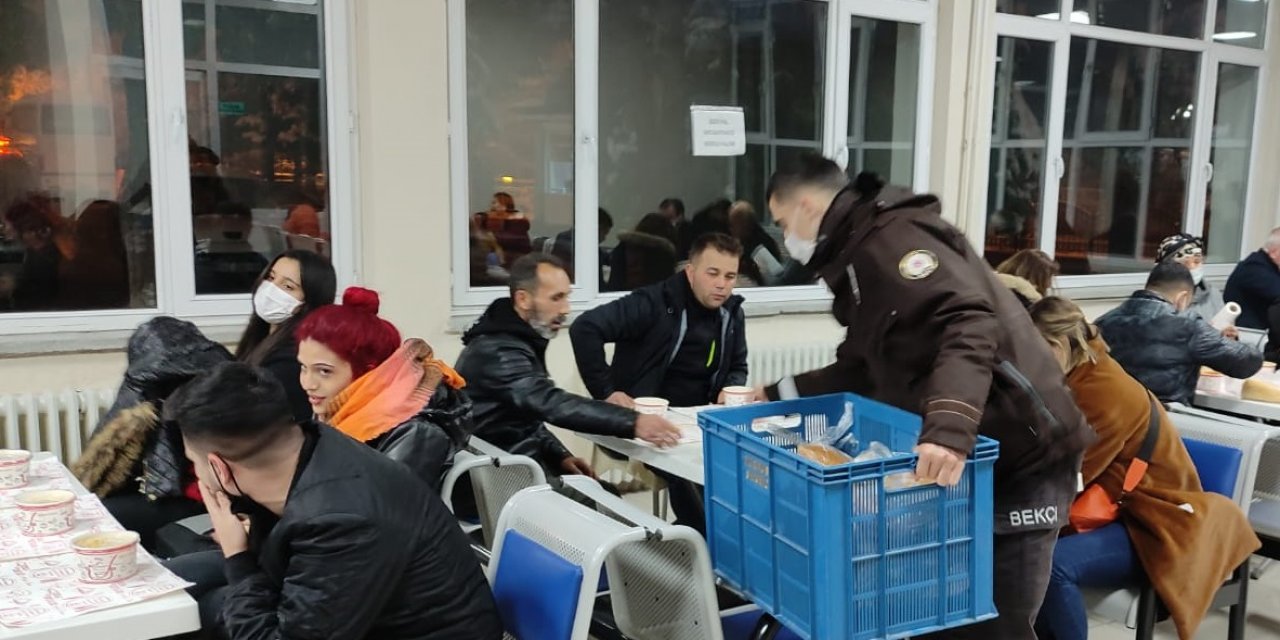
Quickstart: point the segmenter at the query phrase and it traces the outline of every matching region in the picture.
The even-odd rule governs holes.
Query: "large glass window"
[[[913,185],[915,149],[921,27],[916,24],[854,17],[851,33],[849,135],[847,144],[850,151],[848,168],[851,175],[863,170],[876,172],[893,184]]]
[[[195,288],[197,294],[243,294],[251,291],[253,282],[272,256],[288,248],[303,248],[329,254],[328,163],[323,72],[322,4],[276,4],[248,7],[233,0],[188,0],[183,6],[186,63],[191,201],[194,234]]]
[[[990,162],[985,256],[995,266],[1020,250],[1040,248],[1041,193],[1047,169],[1051,80],[1053,65],[1053,43],[1007,37],[1000,37],[997,46],[991,156]]]
[[[1217,11],[1213,39],[1217,42],[1260,49],[1264,47],[1269,0],[1217,0]]]
[[[1020,15],[1041,17],[1047,19],[1058,19],[1062,0],[997,0],[997,8],[998,12]]]
[[[515,0],[450,0],[452,85],[454,118],[452,156],[467,175],[454,175],[454,270],[470,272],[455,283],[454,302],[465,307],[484,305],[500,291],[476,289],[503,283],[511,260],[530,251],[554,253],[572,264],[576,301],[591,304],[599,294],[628,291],[669,278],[679,270],[694,239],[710,231],[737,237],[745,245],[737,285],[749,299],[783,302],[821,295],[810,274],[788,257],[782,235],[769,216],[765,194],[769,175],[810,151],[845,161],[851,171],[874,170],[892,182],[916,186],[922,182],[920,107],[929,94],[930,44],[922,42],[936,13],[932,1],[882,0],[879,19],[838,13],[844,4],[820,0],[557,0],[532,4]],[[745,150],[737,156],[694,156],[691,112],[718,107],[742,113]]]
[[[1078,0],[1073,4],[1074,10],[1071,20],[1082,23],[1162,35],[1192,38],[1202,38],[1206,7],[1205,0]]]
[[[778,164],[806,150],[820,152],[824,117],[824,68],[827,4],[805,0],[714,1],[690,5],[686,0],[660,0],[640,3],[629,0],[603,0],[600,4],[599,126],[601,142],[599,165],[599,205],[612,214],[613,234],[604,238],[601,290],[625,291],[670,277],[686,256],[692,239],[713,230],[737,236],[746,246],[739,286],[782,284],[782,236],[767,220],[764,198],[765,180]],[[747,131],[747,154],[740,157],[695,157],[691,151],[690,112],[691,105],[742,107]]]
[[[1193,52],[1159,49],[1076,37],[1072,40],[1067,92],[1064,155],[1066,167],[1059,204],[1056,253],[1066,275],[1147,271],[1162,238],[1181,231],[1186,209],[1199,56]]]
[[[154,250],[150,209],[147,205],[149,176],[148,117],[140,4],[136,1],[62,2],[49,0],[0,3],[0,223],[0,312],[65,311],[156,307]]]
[[[1212,171],[1208,187],[1203,234],[1207,242],[1208,260],[1212,262],[1231,262],[1240,255],[1249,183],[1249,173],[1259,77],[1258,68],[1231,64],[1219,65],[1215,105],[1211,160]]]
[[[993,265],[1021,249],[1038,248],[1052,253],[1066,276],[1115,274],[1125,276],[1096,281],[1120,284],[1136,281],[1150,269],[1161,239],[1178,232],[1205,236],[1210,263],[1229,264],[1239,260],[1246,220],[1255,114],[1264,54],[1259,50],[1269,2],[1242,0],[1080,0],[1070,3],[1072,15],[1031,13],[1034,0],[1000,0],[1000,12],[1043,17],[1039,22],[997,14],[996,80],[987,200],[986,255]],[[1112,38],[1097,26],[1140,32]],[[1216,15],[1214,29],[1205,29],[1205,15]],[[1070,286],[1086,286],[1094,280],[1074,280]]]
[[[469,146],[467,223],[469,230],[470,286],[505,285],[511,264],[536,246],[550,250],[572,265],[574,237],[574,53],[572,0],[532,2],[525,0],[467,0],[466,9],[467,134]],[[634,79],[619,77],[615,81],[625,84]]]

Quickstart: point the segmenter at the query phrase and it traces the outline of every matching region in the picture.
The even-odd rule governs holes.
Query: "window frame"
[[[125,334],[152,317],[170,315],[194,322],[203,329],[225,334],[243,325],[252,311],[251,294],[196,295],[195,288],[187,135],[186,81],[192,63],[186,62],[182,6],[188,1],[141,0],[144,59],[140,67],[130,58],[112,55],[108,64],[118,68],[145,72],[149,155],[151,168],[156,304],[153,308],[0,313],[0,351],[18,353],[26,350],[20,345],[35,336],[57,336],[46,350],[100,348],[94,336]],[[357,144],[354,107],[353,46],[354,7],[351,0],[315,0],[310,4],[256,0],[221,0],[224,6],[297,12],[317,11],[323,43],[324,66],[316,73],[324,82],[322,89],[327,154],[327,181],[331,255],[340,287],[357,281],[358,223]],[[205,60],[197,64],[200,68],[260,71],[268,67]],[[184,216],[157,212],[188,212]]]
[[[928,191],[938,12],[938,0],[808,0],[827,4],[821,151],[845,168],[851,153],[847,145],[850,101],[848,82],[850,59],[850,33],[854,17],[915,23],[920,26],[920,38],[913,187],[919,191]],[[449,92],[450,221],[452,326],[459,327],[482,312],[493,300],[507,295],[506,287],[478,287],[470,285],[469,240],[470,193],[466,31],[466,0],[447,0]],[[574,231],[577,237],[595,238],[598,230],[597,206],[599,198],[598,130],[599,16],[599,0],[573,0],[574,94]],[[826,309],[832,294],[820,284],[777,287],[753,287],[736,290],[746,299],[748,313],[812,312]],[[571,299],[575,313],[615,300],[628,292],[601,292],[595,265],[598,257],[594,243],[574,242],[575,276]],[[748,143],[809,146],[808,141],[781,139],[754,132],[748,134]]]
[[[1109,134],[1087,133],[1068,144],[1065,138],[1065,115],[1072,38],[1101,40],[1127,45],[1192,52],[1198,55],[1196,106],[1190,140],[1191,153],[1182,223],[1183,231],[1198,236],[1203,230],[1207,187],[1213,171],[1210,162],[1218,73],[1223,63],[1257,68],[1259,77],[1249,160],[1246,206],[1241,226],[1246,235],[1259,214],[1251,204],[1258,177],[1259,114],[1263,113],[1265,93],[1269,78],[1266,49],[1256,49],[1214,40],[1217,0],[1206,1],[1204,26],[1199,38],[1182,38],[1071,22],[1071,15],[1077,0],[1063,0],[1057,20],[997,12],[988,38],[991,52],[997,51],[999,39],[1005,37],[1043,42],[1054,45],[1044,170],[1045,176],[1040,188],[1039,248],[1054,256],[1056,251],[1058,207],[1066,167],[1065,154],[1069,149],[1107,144],[1125,146],[1126,131]],[[1059,276],[1055,287],[1081,298],[1126,294],[1146,281],[1146,272]],[[979,86],[984,87],[979,113],[987,113],[986,127],[968,160],[992,171],[989,157],[994,147],[989,124],[995,116],[994,95],[997,81],[993,54],[991,62],[983,67]],[[989,184],[975,184],[970,206],[980,213],[980,224],[971,224],[967,235],[978,251],[985,251]],[[1205,271],[1210,278],[1226,277],[1234,267],[1235,261],[1206,264]],[[1240,258],[1253,251],[1245,236],[1240,239]],[[1150,139],[1137,146],[1152,147],[1165,139]],[[1272,33],[1268,33],[1265,40],[1272,43]],[[1178,139],[1179,147],[1188,141]],[[1268,31],[1273,20],[1267,18]]]

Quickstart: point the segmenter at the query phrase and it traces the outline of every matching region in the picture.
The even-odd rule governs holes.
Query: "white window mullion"
[[[452,246],[453,302],[456,307],[482,307],[496,296],[497,287],[472,287],[470,283],[470,195],[466,35],[466,0],[448,0],[447,11],[448,35],[448,67],[450,166],[451,184],[450,213]]]
[[[1063,32],[1054,40],[1049,109],[1049,121],[1047,131],[1046,162],[1043,182],[1039,224],[1040,234],[1040,249],[1053,257],[1056,251],[1058,213],[1062,182],[1065,176],[1064,139],[1066,106],[1071,44],[1071,38],[1068,32]]]
[[[1218,72],[1217,56],[1211,50],[1202,56],[1194,117],[1193,141],[1189,168],[1187,196],[1183,228],[1186,233],[1197,236],[1203,233],[1208,182],[1210,178],[1213,137],[1213,125],[1216,106],[1216,91]]]
[[[917,93],[916,125],[913,179],[916,192],[924,192],[931,189],[929,170],[932,157],[932,138],[933,106],[936,68],[937,10],[936,4],[930,3],[931,15],[921,24],[919,66]]]
[[[852,56],[850,37],[853,17],[834,2],[828,6],[828,30],[826,77],[824,92],[824,101],[826,116],[823,138],[823,154],[835,160],[842,168],[847,169],[854,160],[850,155],[848,143],[851,103],[850,87],[848,81]]]
[[[356,82],[349,52],[353,51],[350,26],[354,24],[354,4],[348,0],[326,0],[323,16],[323,39],[326,70],[323,74],[328,152],[329,181],[328,186],[332,256],[340,292],[346,287],[361,281],[357,258],[361,244],[359,205],[359,168],[356,160],[358,153],[355,101]]]
[[[599,22],[600,10],[598,0],[575,0],[573,12],[574,20],[574,130],[575,147],[574,168],[574,254],[575,266],[574,301],[593,300],[599,292],[598,271],[599,253],[597,249],[598,226],[599,172],[598,108],[599,102]]]
[[[143,3],[150,137],[153,232],[157,262],[157,294],[161,313],[194,314],[195,282],[193,248],[185,78],[182,4],[165,0],[147,0]]]

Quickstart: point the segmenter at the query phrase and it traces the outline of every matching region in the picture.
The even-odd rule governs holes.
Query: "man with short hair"
[[[546,362],[547,345],[566,324],[570,308],[570,280],[560,259],[544,254],[529,254],[513,263],[509,283],[511,296],[495,300],[463,337],[465,346],[454,367],[468,382],[466,393],[472,401],[477,436],[503,449],[539,460],[552,475],[573,474],[594,475],[587,461],[573,455],[547,428],[547,423],[579,432],[640,439],[665,447],[678,443],[680,431],[662,416],[636,414],[634,410],[576,395],[558,387],[548,373]]]
[[[504,634],[492,594],[468,542],[440,498],[405,467],[324,424],[295,422],[282,386],[265,371],[243,363],[222,363],[183,387],[165,405],[165,420],[178,424],[224,557],[227,585],[201,597],[204,630],[235,640],[294,638],[461,639],[496,640]],[[180,576],[184,557],[173,560]],[[248,527],[237,516],[247,516]]]
[[[1272,305],[1280,302],[1280,227],[1272,230],[1264,246],[1238,263],[1229,278],[1224,291],[1225,302],[1234,302],[1240,305],[1242,312],[1236,322],[1237,326],[1253,329],[1268,329],[1268,312]]]
[[[735,238],[714,232],[694,240],[685,269],[664,282],[638,289],[624,297],[581,314],[569,330],[580,375],[592,396],[630,409],[636,397],[655,396],[667,399],[673,407],[691,407],[723,402],[724,387],[744,385],[747,380],[747,346],[741,296],[732,295],[743,247]],[[694,484],[654,470],[667,481],[677,522],[705,531],[701,490]],[[611,365],[605,358],[605,344],[616,344]]]
[[[979,434],[999,440],[1001,452],[994,469],[994,602],[1000,614],[995,620],[945,632],[947,638],[1035,639],[1033,624],[1048,586],[1054,546],[1075,493],[1082,454],[1094,437],[1064,383],[1061,368],[1023,308],[958,229],[942,220],[938,198],[885,186],[874,174],[861,173],[851,185],[836,162],[807,153],[796,165],[773,174],[766,198],[791,256],[819,275],[833,292],[834,317],[849,330],[831,366],[787,379],[759,392],[775,399],[845,391],[857,393],[924,416],[916,450],[918,477],[949,487],[959,482]]]
[[[1226,337],[1200,316],[1183,313],[1191,305],[1196,285],[1190,271],[1177,261],[1159,263],[1150,274],[1144,290],[1137,291],[1121,305],[1097,319],[1096,323],[1113,356],[1127,372],[1153,392],[1162,402],[1190,404],[1194,397],[1201,366],[1206,366],[1234,378],[1247,378],[1260,371],[1264,357],[1258,350]]]

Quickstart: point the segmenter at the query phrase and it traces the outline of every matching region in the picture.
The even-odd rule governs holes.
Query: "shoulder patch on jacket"
[[[906,254],[899,262],[899,273],[908,280],[920,280],[928,277],[935,272],[939,264],[936,255],[930,251],[924,250],[915,250]]]

